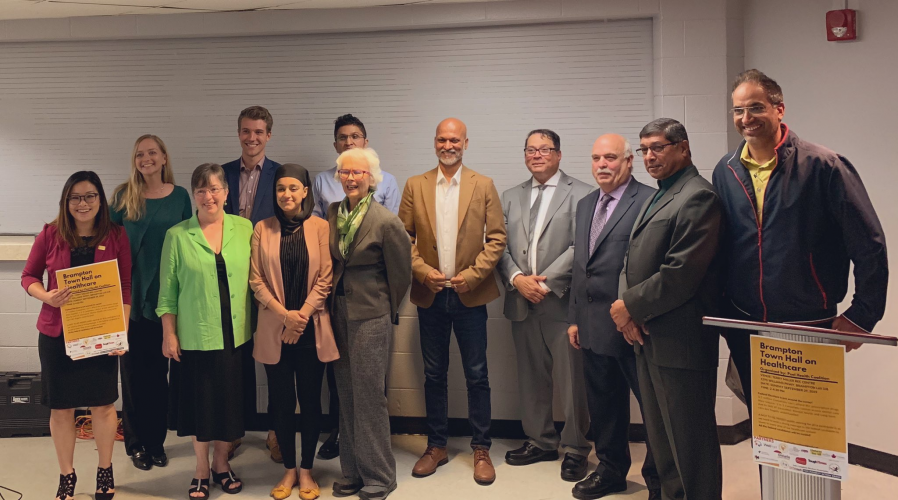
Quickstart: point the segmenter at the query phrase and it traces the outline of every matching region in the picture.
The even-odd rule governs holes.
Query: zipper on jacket
[[[821,294],[823,301],[823,307],[826,311],[828,304],[827,295],[819,279],[814,265],[813,258],[813,254],[809,252],[809,261],[812,275]]]
[[[755,204],[745,186],[731,165],[727,161],[727,166],[734,175],[738,183],[743,189],[749,202],[753,212],[756,224],[758,237],[759,280],[759,293],[761,302],[763,309],[763,317],[762,321],[767,322],[767,308],[764,300],[763,283],[763,270],[762,247],[762,233],[760,219],[759,220]],[[736,157],[735,153],[731,160]],[[737,155],[739,150],[737,149]]]

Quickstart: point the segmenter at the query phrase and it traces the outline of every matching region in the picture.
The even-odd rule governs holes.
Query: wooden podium
[[[702,318],[705,325],[754,331],[760,336],[789,341],[825,344],[837,344],[844,341],[866,344],[875,344],[893,346],[898,346],[898,338],[867,334],[856,334],[827,329],[790,324],[757,322],[709,317]],[[841,500],[841,483],[837,480],[800,473],[762,465],[761,470],[762,500]]]

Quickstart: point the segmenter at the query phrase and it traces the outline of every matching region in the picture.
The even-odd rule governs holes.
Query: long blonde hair
[[[113,208],[120,211],[124,210],[124,220],[136,221],[140,219],[144,213],[145,207],[145,201],[143,194],[146,187],[146,183],[141,172],[136,168],[136,156],[139,144],[146,139],[151,139],[156,142],[165,158],[165,163],[162,168],[162,182],[174,184],[174,176],[170,157],[162,139],[152,134],[144,134],[135,141],[131,157],[131,171],[128,181],[118,186],[113,193]]]

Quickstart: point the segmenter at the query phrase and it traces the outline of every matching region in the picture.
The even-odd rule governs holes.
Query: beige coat
[[[253,355],[256,360],[265,364],[276,364],[280,358],[282,341],[281,336],[284,329],[283,318],[267,307],[270,301],[276,300],[282,305],[286,302],[280,260],[281,228],[277,218],[271,217],[256,223],[251,243],[250,286],[259,305],[258,318]],[[332,286],[332,262],[329,249],[329,225],[323,219],[313,216],[302,224],[309,257],[308,295],[306,301],[315,311],[310,319],[315,326],[315,343],[319,359],[323,362],[330,362],[339,358],[326,301]]]

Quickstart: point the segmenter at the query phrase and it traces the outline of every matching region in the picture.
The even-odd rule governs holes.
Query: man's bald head
[[[434,141],[435,151],[441,165],[450,169],[461,165],[461,161],[465,150],[468,144],[467,133],[467,129],[464,123],[460,120],[456,118],[447,118],[440,122],[437,127]]]
[[[618,134],[606,134],[599,137],[594,143],[592,153],[592,173],[597,183],[604,193],[609,193],[628,181],[631,175],[633,158],[632,148],[626,138]]]

